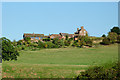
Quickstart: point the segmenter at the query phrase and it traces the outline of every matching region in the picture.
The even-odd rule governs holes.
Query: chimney
[[[82,27],[81,25],[81,29],[84,29],[83,25]]]
[[[77,32],[79,29],[80,28],[77,28]]]

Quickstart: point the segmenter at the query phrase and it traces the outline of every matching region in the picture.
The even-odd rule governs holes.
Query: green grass
[[[102,65],[106,63],[110,63],[116,61],[118,58],[118,45],[111,45],[107,46],[100,46],[97,48],[73,48],[71,47],[67,48],[49,49],[43,49],[35,51],[21,51],[17,61],[13,61],[5,62],[3,60],[2,66],[3,70],[2,68],[3,73],[2,77],[8,77],[21,78],[19,77],[26,78],[46,78],[72,78],[77,76],[80,72],[85,70],[92,66],[97,65]]]

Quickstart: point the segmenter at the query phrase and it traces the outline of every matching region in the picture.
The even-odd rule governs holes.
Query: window
[[[41,40],[43,37],[40,37]]]
[[[33,38],[35,37],[30,37]]]
[[[39,37],[35,37],[35,39],[39,39]]]

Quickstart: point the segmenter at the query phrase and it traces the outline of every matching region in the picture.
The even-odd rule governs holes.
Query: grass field
[[[100,46],[97,48],[73,48],[71,47],[67,48],[49,49],[43,49],[35,51],[21,51],[17,61],[12,61],[6,62],[8,61],[3,61],[2,66],[2,77],[7,78],[5,77],[16,78],[72,78],[77,76],[80,72],[85,70],[92,66],[97,65],[102,65],[106,63],[110,63],[116,61],[118,58],[118,46],[117,44],[115,45],[104,46]]]

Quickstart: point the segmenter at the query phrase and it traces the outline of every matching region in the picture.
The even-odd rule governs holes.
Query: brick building
[[[59,34],[52,34],[50,35],[49,33],[49,38],[53,39],[54,38],[61,38],[61,35]]]
[[[63,39],[67,38],[65,37],[68,36],[68,38],[74,38],[74,34],[63,33],[59,33]]]
[[[84,28],[82,25],[80,30],[78,27],[77,30],[74,34],[74,39],[77,40],[78,36],[86,36],[88,33]]]
[[[23,38],[28,37],[30,37],[32,41],[33,40],[35,40],[33,41],[38,40],[36,41],[41,40],[44,38],[51,38],[52,39],[56,38],[63,39],[61,38],[65,39],[67,35],[69,39],[70,38],[74,38],[74,40],[77,40],[78,36],[84,36],[89,33],[83,28],[85,27],[81,26],[81,29],[77,28],[77,31],[73,34],[64,33],[54,34],[49,35],[51,34],[48,35],[50,36],[44,36],[44,34],[33,34],[35,33],[31,34],[25,33],[23,36]]]
[[[39,40],[42,40],[44,38],[48,38],[48,36],[44,36],[44,34],[36,34],[32,33],[34,34],[24,33],[23,36],[23,38],[28,37],[32,38],[30,39],[36,42]]]

